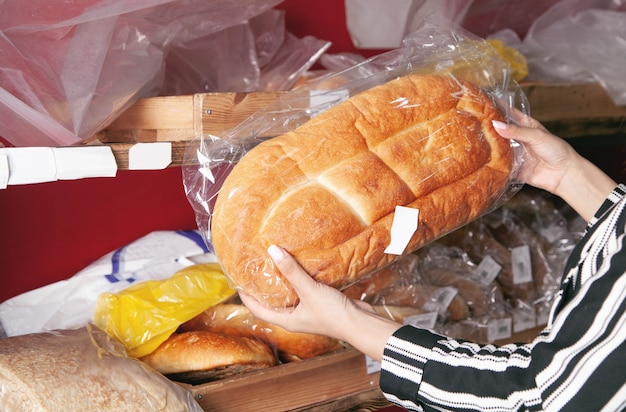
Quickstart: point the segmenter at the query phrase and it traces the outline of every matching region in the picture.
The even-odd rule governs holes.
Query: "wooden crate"
[[[379,387],[380,372],[368,373],[366,357],[355,349],[349,347],[335,352],[298,362],[279,365],[274,367],[199,385],[180,384],[189,390],[204,410],[218,412],[262,411],[267,412],[306,411],[328,412],[333,411],[374,411],[391,405],[384,397]],[[530,341],[541,331],[542,326],[517,333],[510,338],[494,342],[498,344]]]
[[[615,105],[605,89],[595,83],[588,83],[584,84],[523,84],[522,88],[528,98],[531,115],[542,123],[552,132],[559,136],[566,138],[572,138],[592,136],[602,136],[626,133],[626,106],[619,106]]]
[[[172,142],[172,166],[183,165],[186,142],[204,134],[218,134],[235,126],[257,111],[276,100],[283,93],[277,92],[254,92],[250,93],[205,93],[183,96],[168,96],[140,99],[105,129],[90,139],[109,145],[113,151],[120,170],[128,169],[128,151],[135,143],[158,142]],[[616,106],[602,87],[597,84],[559,84],[555,85],[537,84],[526,84],[521,86],[528,98],[532,116],[536,118],[555,134],[565,138],[626,133],[626,106]]]
[[[266,412],[317,410],[319,411],[348,410],[352,407],[368,405],[374,410],[389,405],[378,388],[379,372],[367,374],[365,356],[350,347],[346,349],[298,362],[283,364],[270,368],[195,386],[184,385],[194,396],[204,410],[224,412],[237,411],[262,411]]]

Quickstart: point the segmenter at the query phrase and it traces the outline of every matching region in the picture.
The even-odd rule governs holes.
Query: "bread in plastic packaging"
[[[294,291],[275,268],[265,249],[273,242],[290,252],[314,279],[341,289],[497,207],[520,187],[516,174],[522,159],[516,145],[499,137],[492,127],[491,120],[509,121],[512,107],[524,109],[525,98],[510,75],[508,63],[483,42],[453,31],[434,29],[419,43],[419,36],[413,36],[410,45],[373,58],[319,81],[334,85],[332,90],[318,91],[301,90],[289,92],[236,127],[219,135],[204,136],[189,145],[184,172],[185,190],[196,212],[200,228],[214,251],[233,287],[251,294],[269,306],[290,306],[298,303]],[[391,234],[394,222],[405,227],[416,224],[418,230],[400,240]]]
[[[175,411],[203,411],[190,393],[140,361],[126,356],[124,346],[92,325],[78,329],[30,334],[0,339],[0,410],[10,412],[104,411],[109,410],[134,412]]]

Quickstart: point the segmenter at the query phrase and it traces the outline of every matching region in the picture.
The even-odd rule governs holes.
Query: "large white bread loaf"
[[[508,187],[513,165],[513,154],[510,143],[497,135],[490,121],[504,119],[490,98],[473,85],[451,77],[415,74],[401,77],[358,94],[330,109],[290,132],[262,143],[246,153],[225,180],[216,201],[211,224],[212,244],[226,274],[235,285],[270,306],[280,307],[296,304],[297,296],[272,263],[266,251],[269,244],[277,244],[292,254],[314,279],[341,289],[399,257],[383,252],[390,243],[390,231],[396,205],[419,209],[419,227],[404,251],[408,253],[473,220],[494,207]]]

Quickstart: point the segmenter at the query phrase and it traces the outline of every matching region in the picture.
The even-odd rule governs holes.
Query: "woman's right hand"
[[[502,137],[515,140],[524,144],[526,151],[523,161],[520,178],[525,182],[533,186],[555,193],[575,159],[578,155],[570,145],[562,139],[548,132],[539,122],[527,116],[525,120],[526,126],[521,126],[495,121],[493,123],[495,129]]]

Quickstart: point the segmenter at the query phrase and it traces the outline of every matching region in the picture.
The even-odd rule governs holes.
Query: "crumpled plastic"
[[[0,303],[0,322],[8,336],[82,327],[92,320],[95,304],[100,294],[106,292],[115,293],[141,281],[167,279],[181,269],[199,263],[215,262],[216,258],[208,250],[198,231],[181,231],[154,231],[101,257],[70,278],[58,281],[21,294]]]
[[[583,83],[596,82],[604,88],[615,104],[619,106],[626,105],[626,76],[622,67],[626,50],[626,3],[607,0],[561,0],[535,19],[526,33],[521,36],[511,29],[502,29],[489,35],[489,39],[498,39],[508,46],[516,49],[526,57],[528,65],[528,81],[551,83]]]
[[[117,293],[104,293],[99,296],[94,313],[94,323],[108,334],[123,342],[130,356],[139,358],[152,352],[172,334],[182,324],[214,305],[222,302],[236,293],[229,286],[219,264],[215,263],[207,263],[190,266],[177,272],[170,279],[146,281],[129,287]]]
[[[117,0],[76,0],[59,7],[43,0],[35,0],[28,3],[9,1],[3,3],[0,15],[0,119],[0,135],[14,146],[64,146],[83,142],[105,127],[136,100],[164,93],[182,94],[221,91],[247,92],[288,85],[303,71],[309,68],[331,43],[310,37],[295,40],[286,34],[280,24],[281,12],[270,9],[282,0],[140,0],[132,2]],[[267,74],[262,74],[260,64],[267,65]],[[282,54],[282,62],[272,59]]]

